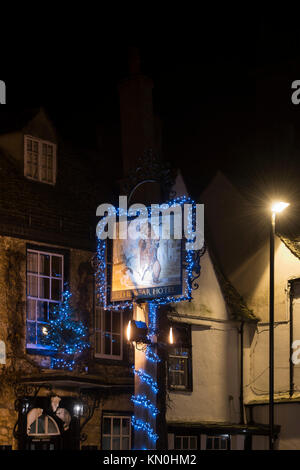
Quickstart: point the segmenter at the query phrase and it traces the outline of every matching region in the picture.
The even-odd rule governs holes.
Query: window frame
[[[106,354],[103,352],[104,348],[104,339],[105,333],[104,326],[105,316],[104,312],[108,310],[111,314],[116,312],[109,309],[104,309],[103,307],[96,304],[94,310],[94,357],[100,359],[114,360],[121,361],[124,359],[123,348],[124,348],[123,325],[124,316],[122,310],[118,310],[117,312],[120,316],[120,333],[118,333],[120,337],[120,355]],[[97,338],[99,334],[101,337],[101,353],[97,352]],[[100,311],[100,319],[101,327],[97,329],[97,317]],[[112,350],[112,337],[111,339],[111,352]],[[112,322],[112,316],[111,318],[111,324]]]
[[[27,245],[26,248],[26,342],[25,340],[27,352],[35,352],[37,351],[46,353],[52,350],[51,348],[38,343],[37,324],[43,324],[47,325],[47,322],[41,321],[37,321],[37,306],[36,304],[35,320],[29,320],[28,315],[29,311],[28,306],[28,300],[32,300],[44,302],[48,302],[48,304],[60,303],[62,300],[62,294],[60,300],[51,300],[51,282],[49,282],[49,299],[39,297],[39,280],[42,278],[47,278],[52,281],[52,279],[57,279],[61,280],[62,290],[63,294],[64,284],[66,281],[66,267],[67,263],[66,261],[67,253],[63,250],[36,245]],[[61,276],[56,278],[52,276],[51,267],[50,270],[49,276],[45,275],[40,276],[39,269],[39,259],[41,254],[52,257],[56,256],[62,258],[61,271],[62,271]],[[38,264],[37,273],[32,276],[37,277],[37,298],[29,294],[29,275],[32,275],[28,270],[28,253],[36,253],[38,256]],[[27,337],[27,327],[28,323],[32,323],[36,325],[36,344],[29,343]],[[49,306],[48,308],[48,317],[49,315]]]
[[[173,392],[192,392],[193,388],[193,378],[192,355],[192,330],[190,324],[182,323],[175,323],[171,326],[176,330],[186,330],[185,334],[188,342],[184,341],[177,345],[177,349],[182,348],[188,349],[188,357],[172,354],[172,349],[176,349],[176,344],[172,345],[169,345],[168,358],[167,365],[168,389]],[[174,358],[185,359],[187,362],[187,385],[178,385],[170,383],[170,358]],[[176,343],[176,337],[175,340]]]
[[[101,450],[117,450],[117,449],[112,449],[112,440],[114,436],[113,432],[112,434],[113,428],[113,419],[119,419],[121,420],[120,425],[120,435],[115,436],[120,438],[120,449],[118,449],[119,450],[131,450],[132,448],[133,440],[132,431],[131,418],[131,414],[126,412],[105,412],[102,414],[101,427]],[[106,418],[110,418],[111,422],[110,426],[111,430],[111,434],[105,434],[103,433],[104,425],[104,419]],[[122,420],[125,419],[129,420],[129,435],[124,435],[123,437],[122,430]],[[129,448],[127,449],[123,449],[121,448],[122,442],[122,438],[124,437],[129,437]],[[103,449],[103,437],[110,437],[110,449]]]
[[[42,414],[42,415],[35,419],[35,420],[31,425],[35,424],[35,428],[36,432],[32,433],[28,432],[28,437],[33,437],[31,438],[38,437],[48,437],[60,436],[61,434],[58,426],[55,420],[50,416],[46,414]],[[45,422],[45,431],[44,433],[38,433],[38,421],[40,418],[44,418]],[[57,431],[56,433],[52,433],[46,432],[46,429],[48,432],[49,427],[49,420],[53,423]]]
[[[206,435],[205,444],[205,449],[202,450],[222,451],[227,451],[231,449],[231,435],[226,433],[227,434],[210,434]],[[207,443],[208,439],[212,439],[213,445],[214,443],[214,439],[219,439],[217,440],[221,441],[221,439],[225,439],[226,441],[227,446],[225,450],[220,447],[217,449],[213,447],[211,449],[207,449]]]
[[[49,141],[33,136],[29,134],[24,134],[24,176],[29,180],[51,185],[53,186],[56,184],[57,162],[57,145],[53,142]],[[42,179],[42,172],[43,168],[42,164],[43,152],[43,145],[51,146],[53,150],[52,173],[52,181]],[[28,175],[28,170],[29,166],[28,159],[28,154],[27,143],[29,139],[38,144],[37,163],[37,171],[38,177],[36,178],[32,176]],[[46,169],[48,172],[48,161],[47,163]]]
[[[193,434],[195,435],[187,434],[188,435],[180,434],[174,434],[174,450],[199,450],[200,446],[199,445],[199,434]],[[196,448],[191,448],[190,446],[190,442],[191,438],[197,439],[196,440]],[[180,449],[176,448],[175,443],[176,439],[180,439],[181,441],[181,445]],[[182,445],[183,439],[188,439],[188,448],[183,448]]]

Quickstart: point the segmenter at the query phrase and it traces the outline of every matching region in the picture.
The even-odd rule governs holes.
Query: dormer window
[[[55,184],[56,180],[56,145],[53,143],[39,139],[38,138],[26,135],[24,139],[24,174],[27,178],[49,184]]]

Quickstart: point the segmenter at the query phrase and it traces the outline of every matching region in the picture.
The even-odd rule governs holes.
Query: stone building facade
[[[25,114],[21,123],[14,122],[0,134],[0,215],[0,339],[6,350],[5,363],[0,365],[0,446],[14,449],[91,448],[101,449],[102,443],[102,423],[105,415],[116,427],[123,424],[124,432],[130,425],[132,377],[128,347],[123,337],[126,312],[118,318],[104,318],[96,300],[93,257],[95,252],[95,237],[92,229],[97,205],[104,195],[97,193],[97,184],[84,169],[86,162],[82,159],[81,187],[77,186],[75,169],[70,166],[65,174],[66,165],[72,158],[59,142],[54,127],[43,109]],[[72,295],[72,304],[76,310],[76,320],[80,320],[88,327],[90,348],[82,356],[73,371],[52,369],[51,358],[41,346],[39,336],[47,324],[52,304],[60,300],[66,282]],[[130,446],[128,432],[124,436],[123,446]],[[111,430],[106,437],[105,445],[112,441]],[[120,431],[114,443],[120,445]],[[4,124],[9,123],[9,115]]]

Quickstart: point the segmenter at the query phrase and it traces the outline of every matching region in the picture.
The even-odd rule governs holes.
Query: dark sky
[[[277,186],[284,175],[284,186],[299,184],[296,174],[299,169],[297,128],[299,132],[300,109],[291,104],[291,82],[300,78],[299,56],[300,52],[299,29],[297,21],[291,13],[285,17],[279,13],[277,17],[244,10],[241,17],[216,15],[208,19],[200,15],[198,24],[192,35],[186,34],[189,28],[166,30],[163,37],[157,37],[154,29],[147,41],[135,41],[131,43],[140,47],[143,71],[155,80],[154,104],[163,121],[164,154],[166,158],[181,167],[193,195],[197,196],[218,168],[235,177],[243,186],[245,179],[250,188],[257,183],[260,192],[267,186]],[[19,75],[8,73],[0,78],[7,80],[7,100],[10,105],[21,107],[37,105],[44,105],[61,133],[67,138],[84,145],[94,146],[97,124],[101,123],[115,132],[119,124],[118,80],[127,74],[127,40],[123,40],[113,44],[109,41],[88,44],[79,49],[75,42],[72,49],[62,47],[62,60],[58,64],[54,53],[35,68],[33,60],[32,67],[20,65]],[[267,182],[263,176],[269,172],[271,176]]]

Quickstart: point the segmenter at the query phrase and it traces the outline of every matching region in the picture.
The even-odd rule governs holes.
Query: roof
[[[94,250],[96,221],[96,209],[101,202],[111,201],[113,192],[112,175],[105,170],[105,160],[97,151],[75,148],[71,143],[59,142],[57,160],[57,180],[54,186],[30,180],[24,177],[23,170],[15,159],[5,151],[0,148],[0,231],[1,235],[14,236],[50,243],[58,243],[70,246]],[[16,127],[24,125],[25,115],[19,118],[16,116]],[[26,119],[32,118],[32,113],[26,113]],[[0,113],[0,134],[1,132],[1,121],[2,113]]]
[[[0,134],[3,134],[20,130],[24,128],[28,122],[32,120],[39,112],[41,108],[33,108],[29,109],[14,110],[8,109],[1,110],[0,117]]]
[[[226,303],[232,318],[232,319],[240,321],[251,322],[257,322],[261,319],[255,315],[253,311],[248,307],[246,302],[233,285],[226,277],[221,270],[220,265],[216,260],[214,255],[209,251],[210,255],[216,275]]]

